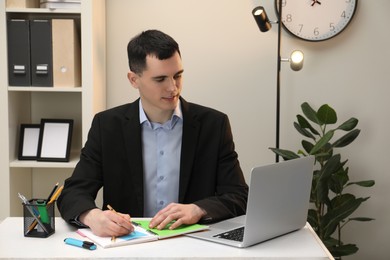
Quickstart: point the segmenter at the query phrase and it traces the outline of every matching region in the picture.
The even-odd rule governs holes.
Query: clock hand
[[[311,6],[314,6],[317,2],[317,4],[321,5],[321,2],[318,0],[313,0]]]

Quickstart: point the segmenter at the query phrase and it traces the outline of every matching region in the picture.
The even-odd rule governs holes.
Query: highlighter
[[[46,224],[50,224],[50,218],[49,218],[47,210],[45,201],[43,200],[37,200],[36,202],[38,210],[40,214],[40,218],[42,222]]]
[[[91,250],[95,250],[97,248],[95,244],[91,242],[87,241],[84,241],[72,238],[68,238],[64,239],[64,241],[65,243],[70,245],[79,247]]]

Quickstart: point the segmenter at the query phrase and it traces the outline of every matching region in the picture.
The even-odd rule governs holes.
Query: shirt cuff
[[[88,226],[79,221],[79,216],[77,216],[73,219],[70,219],[69,223],[70,221],[70,223],[82,228],[88,228]]]

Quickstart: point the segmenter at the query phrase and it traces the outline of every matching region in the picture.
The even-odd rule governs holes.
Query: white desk
[[[179,259],[183,260],[188,259],[238,259],[313,259],[333,259],[312,229],[309,225],[300,230],[272,240],[244,249],[240,249],[208,242],[184,236],[140,244],[105,249],[98,247],[98,249],[93,251],[67,245],[63,241],[65,238],[70,237],[82,239],[74,230],[76,229],[65,223],[61,218],[56,218],[56,230],[54,234],[47,238],[36,238],[24,237],[23,232],[23,219],[20,217],[11,217],[5,219],[0,225],[0,259],[66,259],[77,258],[90,259],[94,258],[115,259],[121,258],[130,259]]]

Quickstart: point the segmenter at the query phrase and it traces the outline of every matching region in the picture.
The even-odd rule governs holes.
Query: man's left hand
[[[172,230],[176,228],[183,224],[194,224],[198,222],[206,213],[205,211],[198,206],[194,204],[185,204],[171,203],[166,207],[158,212],[152,219],[149,226],[151,228],[156,228],[160,230],[165,228],[168,224],[175,220],[176,221],[168,228]]]

